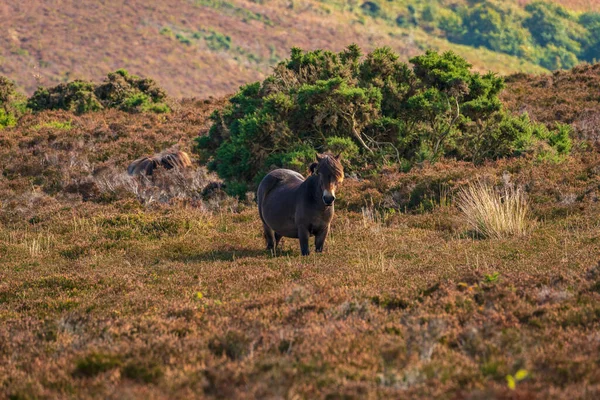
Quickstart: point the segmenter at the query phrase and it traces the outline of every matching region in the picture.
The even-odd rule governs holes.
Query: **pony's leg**
[[[316,252],[322,252],[323,250],[324,244],[328,234],[329,228],[329,226],[328,226],[315,235],[315,242]]]
[[[298,230],[298,235],[300,243],[301,253],[304,257],[305,256],[310,254],[309,247],[309,237],[310,235],[308,229],[305,227],[299,227]]]
[[[264,237],[266,242],[267,250],[273,250],[275,247],[275,234],[273,230],[266,224],[263,222]]]
[[[282,235],[281,235],[276,232],[275,233],[275,248],[277,249],[279,245],[282,238]]]

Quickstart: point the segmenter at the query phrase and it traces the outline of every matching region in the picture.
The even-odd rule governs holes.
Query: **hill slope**
[[[123,67],[134,73],[152,77],[173,96],[181,97],[231,94],[240,84],[262,78],[277,61],[288,56],[290,47],[341,49],[353,41],[367,51],[376,46],[389,45],[406,59],[430,47],[440,50],[454,49],[481,70],[492,69],[501,73],[544,71],[540,67],[511,56],[451,43],[417,28],[404,29],[377,18],[364,18],[360,9],[339,6],[339,2],[299,1],[265,1],[263,5],[243,0],[174,0],[167,4],[154,0],[132,0],[123,5],[121,1],[109,0],[102,3],[90,0],[75,2],[30,0],[26,2],[10,0],[0,6],[0,24],[5,32],[0,37],[0,74],[15,80],[24,91],[30,93],[39,85],[52,85],[74,78],[99,79],[109,71]]]
[[[472,5],[465,0],[432,0],[426,3],[413,0],[388,1],[296,0],[174,0],[166,3],[155,0],[131,0],[125,4],[117,0],[68,2],[61,0],[9,0],[0,6],[0,74],[16,81],[23,91],[30,93],[39,85],[52,85],[75,78],[98,80],[109,71],[123,67],[137,74],[152,77],[174,97],[186,97],[230,94],[241,84],[263,78],[275,63],[288,56],[290,48],[294,46],[310,49],[320,48],[338,51],[354,41],[367,52],[377,46],[390,46],[406,60],[428,48],[442,51],[451,49],[469,60],[480,71],[492,70],[502,74],[517,72],[538,73],[547,68],[553,69],[573,66],[580,60],[593,61],[600,45],[595,38],[600,22],[600,14],[590,14],[583,27],[580,13],[600,10],[600,0],[576,0],[557,3],[566,9],[540,8],[538,14],[542,21],[526,22],[532,12],[524,10],[533,2],[528,0],[501,2],[489,0]]]

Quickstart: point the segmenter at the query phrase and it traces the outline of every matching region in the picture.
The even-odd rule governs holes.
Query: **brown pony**
[[[309,237],[314,235],[316,251],[322,252],[334,213],[335,189],[344,180],[344,172],[338,156],[328,155],[317,155],[317,163],[313,163],[310,167],[311,175],[306,179],[300,174],[294,171],[285,169],[276,169],[265,176],[258,187],[257,196],[259,214],[263,223],[264,233],[268,250],[276,250],[278,244],[282,237],[299,238],[302,255],[309,255]]]
[[[164,167],[166,169],[190,167],[192,164],[189,156],[186,152],[180,151],[175,151],[171,152],[165,152],[154,155],[150,157],[143,157],[136,160],[129,165],[127,171],[129,175],[137,175],[144,174],[149,176],[152,175],[154,170],[160,166]]]

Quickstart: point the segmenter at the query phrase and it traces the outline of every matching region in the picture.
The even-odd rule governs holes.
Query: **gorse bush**
[[[27,106],[34,111],[51,110],[55,110],[59,109],[71,111],[79,114],[102,109],[103,106],[94,93],[95,85],[89,82],[77,80],[72,82],[60,84],[52,88],[38,88],[28,101]]]
[[[114,108],[131,112],[150,111],[160,113],[171,111],[165,103],[166,94],[153,80],[138,77],[130,74],[122,68],[112,73],[109,73],[106,79],[100,84],[78,80],[72,82],[60,84],[51,88],[39,87],[28,101],[27,106],[34,111],[63,109],[80,114],[107,108]]]
[[[471,71],[470,66],[464,59],[451,52],[440,54],[431,50],[410,60],[411,66],[399,61],[399,56],[388,48],[379,48],[363,57],[356,44],[339,53],[319,50],[306,52],[296,48],[292,50],[290,59],[280,63],[266,80],[244,86],[230,100],[230,105],[212,115],[213,124],[207,136],[197,138],[197,147],[202,159],[227,182],[230,193],[241,194],[258,183],[265,173],[275,167],[291,168],[302,172],[318,152],[329,151],[344,155],[347,169],[359,173],[364,169],[370,171],[388,163],[399,163],[405,166],[415,162],[434,161],[444,156],[475,162],[526,153],[532,150],[537,140],[547,141],[550,148],[560,142],[551,143],[549,134],[537,134],[533,131],[542,129],[525,117],[514,117],[503,111],[498,95],[504,86],[503,80],[491,72],[483,75]]]

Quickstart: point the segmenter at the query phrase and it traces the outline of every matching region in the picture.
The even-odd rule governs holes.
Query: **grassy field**
[[[174,101],[172,114],[133,114],[109,110],[77,116],[66,112],[45,112],[24,116],[15,127],[3,129],[0,141],[0,398],[23,399],[48,398],[330,398],[470,398],[474,399],[597,398],[600,394],[600,160],[596,130],[580,121],[593,121],[597,112],[595,96],[572,97],[585,115],[549,112],[564,109],[563,93],[567,85],[595,85],[598,67],[588,69],[533,78],[522,75],[510,78],[504,102],[517,112],[527,106],[533,118],[552,124],[557,120],[573,122],[577,138],[572,155],[560,164],[535,162],[527,158],[494,161],[481,166],[449,160],[419,166],[403,174],[394,166],[364,180],[348,176],[337,193],[337,211],[325,252],[301,258],[297,241],[286,239],[280,254],[265,252],[256,204],[229,198],[218,189],[217,178],[198,165],[186,171],[159,172],[150,180],[128,177],[124,172],[128,163],[139,156],[174,147],[191,152],[192,139],[207,132],[209,113],[225,104],[225,99]],[[478,178],[501,187],[523,187],[531,208],[527,236],[486,240],[473,233],[456,204],[458,190]]]
[[[14,398],[104,398],[275,397],[298,398],[432,397],[519,398],[594,398],[600,391],[598,331],[600,318],[600,225],[598,204],[562,209],[549,219],[541,219],[527,239],[474,240],[453,206],[441,206],[425,214],[399,214],[382,220],[343,210],[337,214],[325,253],[301,258],[296,240],[287,240],[281,253],[274,257],[264,250],[256,207],[229,202],[209,211],[183,204],[145,208],[136,201],[120,201],[113,205],[81,204],[69,206],[48,200],[42,211],[27,220],[3,223],[0,229],[1,280],[0,289],[0,394]],[[525,369],[529,375],[511,391],[505,377]]]

